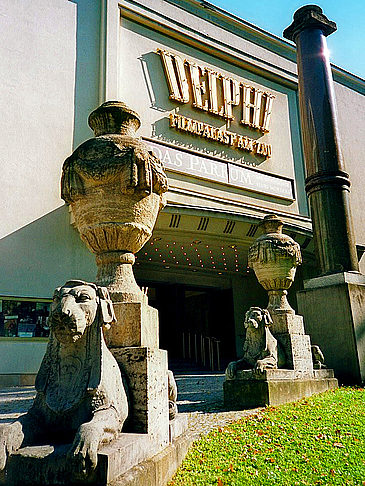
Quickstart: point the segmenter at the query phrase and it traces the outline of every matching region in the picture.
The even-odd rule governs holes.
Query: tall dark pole
[[[284,32],[283,36],[295,42],[297,47],[298,82],[302,135],[307,175],[306,182],[306,190],[310,204],[312,216],[314,239],[320,271],[324,274],[359,270],[349,201],[350,181],[345,169],[341,153],[337,124],[333,81],[327,48],[326,37],[337,29],[336,24],[328,20],[317,5],[307,5],[295,12],[293,22]]]

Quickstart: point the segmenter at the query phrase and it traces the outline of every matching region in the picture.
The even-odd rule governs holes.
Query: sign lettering
[[[148,143],[151,147],[152,151],[162,160],[165,168],[170,170],[200,177],[206,179],[228,184],[228,174],[227,163],[222,162],[211,159],[205,157],[201,157],[192,153],[180,151],[166,146],[148,141]]]
[[[208,124],[177,114],[170,114],[170,127],[186,132],[219,142],[220,143],[245,151],[257,154],[266,157],[270,157],[272,153],[271,145],[257,141],[246,136],[242,136],[233,132],[218,128]]]
[[[244,190],[267,194],[271,196],[289,200],[295,200],[292,180],[282,177],[277,177],[255,170],[207,157],[202,156],[186,151],[182,151],[162,144],[147,140],[152,150],[162,161],[166,169],[172,171],[181,173],[224,184],[229,186],[238,187]]]
[[[216,72],[207,67],[200,66],[193,62],[182,59],[179,55],[170,53],[162,49],[158,49],[164,68],[170,93],[170,99],[182,103],[188,103],[192,101],[193,106],[199,109],[222,117],[227,120],[234,120],[233,108],[241,103],[242,109],[241,124],[258,130],[264,133],[269,132],[269,126],[274,96],[270,93],[246,84],[235,79]],[[192,89],[192,100],[190,100],[189,84]]]

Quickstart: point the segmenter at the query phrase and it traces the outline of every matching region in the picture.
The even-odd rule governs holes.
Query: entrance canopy
[[[181,271],[196,272],[201,271],[216,275],[248,274],[251,270],[247,266],[248,249],[256,238],[260,235],[259,224],[261,220],[254,216],[208,210],[201,208],[192,208],[174,205],[170,205],[160,214],[152,237],[137,255],[136,268],[137,274],[142,266],[146,270],[153,267],[166,270],[165,274],[167,279],[168,272]],[[284,230],[300,244],[308,259],[312,261],[312,249],[311,233],[308,229],[287,225]]]

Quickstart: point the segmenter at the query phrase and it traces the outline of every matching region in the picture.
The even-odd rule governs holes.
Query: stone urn
[[[81,144],[64,163],[61,184],[61,196],[71,207],[75,222],[81,238],[95,255],[98,268],[96,284],[108,287],[114,301],[127,302],[141,302],[144,297],[134,278],[132,267],[135,260],[134,254],[139,251],[151,236],[158,213],[165,204],[164,194],[167,190],[167,179],[161,162],[135,134],[140,125],[139,115],[117,100],[104,103],[89,115],[88,123],[95,133],[95,137]]]
[[[290,237],[282,233],[283,223],[276,215],[267,215],[261,224],[264,233],[257,239],[249,249],[248,258],[248,264],[254,271],[259,282],[268,292],[269,298],[269,302],[267,307],[269,311],[294,313],[287,299],[287,291],[293,283],[296,271],[296,267],[302,263],[301,253],[299,244]]]

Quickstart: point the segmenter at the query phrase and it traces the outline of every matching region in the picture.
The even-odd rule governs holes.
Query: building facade
[[[87,124],[88,114],[105,100],[122,100],[140,115],[142,124],[138,133],[163,162],[169,179],[167,205],[159,217],[152,237],[136,257],[135,273],[138,284],[148,288],[149,301],[160,312],[160,343],[172,359],[198,360],[216,369],[240,352],[244,335],[243,314],[252,305],[266,306],[266,296],[247,264],[247,250],[258,235],[258,225],[266,214],[277,213],[285,222],[285,231],[302,246],[303,264],[288,297],[294,309],[296,305],[295,292],[301,288],[304,279],[317,275],[308,206],[304,188],[305,176],[299,118],[295,46],[212,5],[195,0],[74,0],[34,1],[6,0],[0,8],[7,21],[1,28],[1,57],[4,71],[1,127],[4,142],[0,149],[2,172],[0,250],[2,269],[0,276],[0,344],[4,358],[0,370],[4,384],[32,382],[46,345],[48,332],[46,317],[53,289],[71,277],[94,281],[96,272],[95,260],[82,243],[72,223],[72,215],[60,198],[60,178],[63,161],[81,143],[93,135]],[[361,162],[364,143],[365,81],[332,65],[338,109],[338,120],[344,158],[352,183],[351,201],[360,267],[365,271],[365,262],[361,257],[365,247],[364,198],[362,187],[365,169]]]

